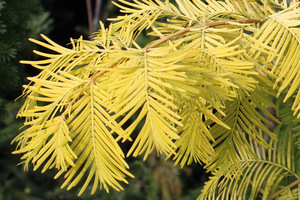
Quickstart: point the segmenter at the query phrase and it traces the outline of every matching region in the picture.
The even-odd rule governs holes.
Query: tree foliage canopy
[[[300,176],[300,136],[299,132],[300,104],[300,10],[299,3],[276,0],[253,1],[235,0],[216,1],[212,0],[175,0],[175,2],[155,0],[132,1],[119,0],[115,4],[126,14],[113,19],[111,25],[106,29],[100,21],[101,29],[88,40],[80,38],[76,40],[71,39],[71,48],[62,47],[43,35],[46,42],[29,39],[33,42],[55,52],[54,53],[34,52],[46,59],[38,61],[22,61],[23,64],[29,64],[42,71],[36,76],[28,78],[31,82],[25,87],[24,94],[26,101],[17,116],[25,118],[24,131],[13,140],[18,143],[16,153],[21,153],[25,169],[32,162],[35,170],[42,167],[42,172],[55,167],[58,171],[56,178],[64,174],[65,181],[62,186],[70,189],[80,183],[82,187],[79,196],[89,184],[93,184],[91,194],[99,187],[109,191],[109,186],[117,190],[123,189],[121,182],[127,183],[126,176],[133,177],[125,160],[126,156],[143,156],[144,160],[154,151],[176,161],[181,167],[197,161],[213,174],[198,199],[255,199],[260,196],[265,199],[286,186],[282,193],[275,195],[280,199],[293,199],[300,196],[300,188],[293,189],[289,183],[298,184]],[[136,42],[141,34],[146,31],[154,40],[145,46],[141,46]],[[132,142],[130,150],[124,153],[119,144],[127,141]],[[131,134],[141,126],[137,138]],[[276,117],[270,110],[277,110]],[[278,123],[276,129],[271,127]]]

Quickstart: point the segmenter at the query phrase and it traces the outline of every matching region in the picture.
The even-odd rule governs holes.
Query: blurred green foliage
[[[26,83],[26,77],[29,72],[23,65],[19,64],[19,60],[24,59],[34,59],[32,50],[36,47],[28,41],[28,37],[37,38],[41,32],[46,34],[50,31],[51,23],[51,19],[49,19],[50,12],[45,12],[41,5],[39,0],[0,0],[0,78],[1,82],[0,87],[0,200],[31,199],[38,199],[32,193],[39,194],[42,184],[37,181],[40,177],[23,171],[20,166],[16,166],[19,161],[19,157],[11,154],[15,147],[10,145],[11,140],[17,135],[22,124],[15,117],[20,106],[20,102],[14,102],[14,99],[18,97],[22,91],[22,84]]]
[[[26,71],[23,65],[19,64],[19,60],[24,59],[34,59],[32,51],[35,48],[33,44],[28,41],[28,37],[39,38],[39,33],[47,34],[50,30],[51,21],[49,18],[50,13],[44,11],[39,1],[40,0],[24,0],[21,2],[18,0],[0,0],[0,78],[1,82],[0,87],[0,122],[3,126],[3,119],[5,112],[5,104],[6,102],[19,96],[22,89],[21,85],[25,83],[26,79]]]

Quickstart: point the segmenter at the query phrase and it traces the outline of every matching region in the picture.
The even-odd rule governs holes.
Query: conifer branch
[[[233,22],[240,23],[257,23],[262,21],[263,20],[259,18],[255,19],[249,18],[245,18],[247,19],[233,20],[228,20],[224,21],[214,22],[205,23],[191,27],[188,27],[173,34],[166,36],[162,38],[156,42],[150,45],[143,48],[143,50],[149,51],[150,49],[155,47],[173,38],[183,34],[190,31],[193,28],[213,27],[215,26],[226,25]],[[101,76],[107,72],[109,71],[107,70],[100,72],[89,79],[91,79],[94,81]],[[108,68],[114,68],[115,66],[121,62],[122,62],[126,59],[124,59],[118,62],[117,62]]]
[[[163,154],[174,159],[176,164],[180,163],[181,167],[193,163],[202,163],[214,175],[205,185],[198,199],[214,199],[221,194],[224,199],[247,199],[249,187],[254,198],[261,194],[269,200],[286,195],[286,191],[292,191],[294,196],[300,181],[294,165],[299,162],[293,153],[297,147],[291,134],[287,134],[280,138],[284,143],[275,142],[279,133],[289,131],[287,125],[292,119],[292,127],[300,123],[300,94],[299,90],[300,64],[296,56],[300,51],[299,7],[286,0],[278,2],[270,1],[255,1],[247,2],[210,0],[206,5],[200,0],[171,2],[159,0],[135,1],[118,0],[122,5],[115,3],[126,15],[111,19],[115,22],[107,30],[101,22],[100,29],[90,41],[80,39],[75,42],[71,39],[72,49],[63,47],[42,35],[47,43],[31,39],[29,40],[56,53],[35,51],[36,54],[46,58],[38,61],[20,61],[42,70],[38,76],[30,78],[30,82],[23,93],[28,96],[18,115],[25,118],[25,129],[11,142],[18,142],[17,149],[13,154],[23,154],[22,159],[26,169],[31,162],[35,170],[44,164],[42,172],[55,167],[59,170],[55,178],[66,172],[62,188],[68,185],[68,190],[85,180],[79,195],[93,182],[91,194],[98,188],[108,190],[109,185],[117,191],[123,189],[119,182],[127,183],[125,176],[134,177],[128,171],[129,166],[125,160],[126,155],[119,144],[120,139],[132,141],[130,134],[139,131],[127,155],[138,156],[144,154],[144,161],[149,154]],[[142,31],[151,27],[154,35],[160,36],[140,48],[134,41]],[[86,0],[90,31],[94,26],[94,20],[98,13],[101,0],[94,0],[95,10],[93,15],[91,0]],[[240,162],[260,159],[270,158],[267,164],[255,162],[247,166]],[[282,125],[265,106],[269,105],[275,109],[282,120]],[[273,97],[281,101],[290,100],[285,106],[279,106],[273,101]],[[289,174],[297,179],[290,184],[280,181],[288,178]],[[276,131],[267,126],[269,119],[277,123]],[[282,166],[289,169],[283,178],[279,171]],[[274,190],[263,190],[265,183],[270,183]],[[205,16],[218,16],[207,21]],[[291,117],[298,112],[298,119]],[[161,17],[172,19],[160,21]],[[151,26],[157,22],[160,27]],[[244,27],[251,31],[243,32]],[[255,173],[262,170],[266,173]],[[270,140],[264,139],[266,134]]]
[[[149,51],[150,49],[155,47],[173,38],[183,34],[190,31],[193,28],[213,27],[215,26],[226,25],[233,22],[240,23],[257,23],[262,21],[262,19],[258,18],[259,19],[245,18],[247,19],[234,20],[230,20],[214,22],[210,22],[190,27],[188,27],[173,34],[164,37],[152,44],[143,48],[143,50]],[[91,83],[95,84],[96,79],[100,77],[110,70],[104,70],[93,76],[87,79],[87,83],[84,87],[84,88],[90,85]],[[81,91],[77,96],[73,98],[71,102],[69,102],[69,103],[65,110],[60,117],[64,118],[68,111],[74,103],[78,97],[83,93]],[[107,68],[109,69],[113,68],[127,59],[124,58]]]
[[[150,45],[143,48],[143,50],[149,51],[150,49],[155,47],[173,38],[183,34],[190,31],[193,28],[213,27],[215,26],[226,25],[232,22],[243,23],[257,23],[262,21],[262,19],[257,19],[245,18],[247,19],[233,20],[221,21],[217,22],[213,22],[205,23],[191,27],[186,28],[175,33],[162,38],[156,42]],[[88,86],[92,83],[95,84],[95,80],[103,75],[110,70],[104,70],[93,76],[87,79],[88,81],[84,88]],[[73,98],[71,102],[70,101],[67,107],[61,116],[63,118],[64,118],[66,114],[71,107],[79,96],[83,93],[81,92],[74,98]],[[113,68],[127,59],[124,58],[109,67],[107,68],[109,69]]]

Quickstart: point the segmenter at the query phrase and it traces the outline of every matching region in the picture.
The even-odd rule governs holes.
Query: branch
[[[289,188],[291,188],[297,184],[300,183],[300,178],[297,179],[297,180],[287,186],[280,190],[275,193],[267,198],[267,200],[270,200],[276,197],[280,194],[282,193]]]
[[[191,27],[188,27],[182,30],[167,36],[162,38],[156,42],[142,49],[149,51],[149,49],[153,48],[173,38],[190,31],[191,28],[196,28],[211,27],[223,25],[226,25],[230,23],[230,22],[245,23],[257,23],[262,21],[262,19],[254,19],[248,18],[244,19],[236,20],[231,20],[215,22],[211,22],[205,23]]]
[[[90,82],[93,82],[94,83],[96,79],[103,75],[104,74],[110,70],[105,70],[103,71],[102,71],[95,75],[89,78]],[[125,62],[123,61],[128,60],[124,58],[120,60],[107,68],[108,69],[114,68],[114,67],[120,63]]]
[[[213,22],[205,23],[191,27],[189,27],[175,33],[162,38],[156,42],[142,49],[148,51],[151,49],[175,37],[190,31],[191,28],[195,28],[210,27],[216,26],[229,24],[230,22],[245,23],[255,23],[263,21],[260,19],[256,19],[246,18],[248,19],[234,20],[229,20],[225,21]],[[93,76],[89,78],[87,83],[84,87],[90,86],[88,85],[92,83],[94,84],[96,79],[108,72],[110,70],[104,70]],[[64,112],[62,113],[61,117],[64,118],[70,108],[74,103],[77,98],[82,94],[82,92],[72,99],[72,100],[68,105]],[[128,59],[124,58],[107,68],[109,69],[113,68],[119,64],[119,63],[123,62]],[[91,9],[89,0],[86,0],[88,9],[88,11],[92,10]],[[91,12],[89,12],[88,13],[90,18],[91,16]]]
[[[190,31],[191,28],[214,27],[212,26],[226,25],[230,23],[230,22],[245,23],[257,23],[262,21],[262,19],[257,19],[245,18],[247,19],[233,20],[221,21],[217,22],[213,22],[205,23],[191,27],[189,27],[175,33],[162,38],[156,42],[142,49],[148,51],[151,49],[173,38]],[[95,80],[103,75],[110,70],[107,70],[116,67],[119,63],[121,63],[127,60],[125,57],[117,62],[112,65],[107,68],[109,69],[100,72],[91,77],[87,79],[87,83],[84,87],[84,88],[89,86],[91,84],[95,84]],[[76,100],[83,92],[80,92],[71,100],[62,114],[61,117],[64,118],[69,110]],[[90,0],[86,0],[88,10],[89,22],[91,22],[91,11]]]
[[[190,31],[191,28],[196,28],[211,27],[215,26],[226,25],[232,22],[243,23],[257,23],[262,21],[262,19],[258,18],[259,19],[245,18],[247,19],[232,20],[222,21],[205,23],[191,27],[186,28],[173,34],[166,36],[162,38],[156,42],[150,45],[143,48],[143,50],[149,51],[150,49],[155,47],[175,37]],[[107,70],[103,71],[102,71],[90,78],[89,79],[93,82],[99,77],[109,71]],[[117,62],[108,68],[113,68],[118,64],[128,59],[123,58],[122,60]]]

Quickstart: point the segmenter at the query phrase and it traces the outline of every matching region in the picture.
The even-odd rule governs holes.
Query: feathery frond
[[[221,120],[231,128],[226,130],[224,127],[217,125],[213,125],[210,131],[213,137],[216,141],[213,145],[216,154],[207,165],[207,169],[210,171],[217,170],[228,174],[231,170],[231,175],[234,176],[240,173],[239,159],[247,162],[248,158],[255,158],[255,154],[250,144],[249,140],[253,140],[265,148],[271,148],[264,138],[262,133],[267,133],[272,139],[276,139],[276,137],[273,133],[269,131],[265,125],[268,122],[263,115],[256,110],[260,108],[262,112],[274,119],[255,99],[258,95],[262,95],[260,100],[268,104],[273,104],[266,98],[264,98],[263,94],[255,94],[251,93],[250,95],[230,102],[229,103],[224,111],[226,115]],[[234,168],[228,169],[233,166]]]
[[[286,182],[290,182],[299,179],[299,167],[297,170],[296,166],[299,162],[300,156],[296,156],[295,145],[292,134],[285,134],[278,143],[273,140],[270,141],[270,145],[272,145],[272,149],[267,149],[262,146],[251,139],[249,143],[251,148],[254,150],[253,155],[248,155],[247,161],[242,158],[238,161],[242,172],[239,176],[232,177],[221,169],[216,170],[213,174],[214,175],[206,184],[201,194],[198,199],[254,199],[260,198],[261,199],[268,199],[268,197],[274,193]],[[293,199],[299,195],[299,189],[294,189],[292,194],[288,195],[285,193],[281,194],[288,199]],[[227,168],[236,167],[236,165],[233,165]]]
[[[277,95],[277,97],[286,89],[288,88],[288,92],[285,97],[284,102],[290,97],[295,94],[297,94],[297,97],[294,102],[292,109],[295,115],[299,112],[300,95],[298,89],[300,84],[299,79],[300,75],[299,71],[300,71],[299,55],[300,43],[300,34],[299,29],[300,21],[300,9],[297,3],[293,6],[289,7],[282,11],[269,16],[269,18],[266,22],[255,35],[254,37],[263,44],[272,48],[272,51],[269,51],[266,60],[271,64],[270,68],[270,72],[274,75],[276,80],[274,84],[275,89],[279,84],[279,89]],[[250,53],[254,58],[259,60],[260,52],[253,49]],[[300,117],[299,113],[297,117]]]
[[[300,46],[300,14],[299,3],[282,0],[247,1],[243,0],[222,1],[210,0],[175,0],[175,2],[155,0],[129,1],[119,0],[116,4],[125,15],[112,19],[113,23],[106,29],[101,22],[99,31],[95,33],[90,40],[71,40],[71,48],[62,47],[43,35],[45,42],[29,39],[33,42],[53,51],[55,53],[34,52],[46,59],[38,61],[21,61],[41,70],[37,76],[29,78],[30,82],[25,88],[23,95],[28,97],[17,115],[25,118],[24,131],[12,141],[18,143],[15,153],[23,154],[22,159],[26,169],[32,163],[35,170],[43,166],[42,172],[55,167],[58,171],[56,178],[64,174],[65,181],[62,186],[70,189],[82,183],[79,195],[83,193],[89,184],[93,184],[91,194],[98,188],[122,190],[121,182],[127,183],[126,176],[133,177],[125,160],[125,156],[143,156],[145,160],[154,150],[159,155],[164,154],[167,158],[171,158],[182,167],[196,161],[201,164],[214,175],[207,183],[199,199],[254,199],[258,197],[266,199],[272,194],[279,198],[288,197],[299,197],[299,190],[288,187],[284,193],[274,193],[299,177],[299,119],[290,115],[292,110],[294,115],[298,114],[300,109],[300,64],[299,60]],[[144,46],[136,42],[143,31],[154,39]],[[132,146],[125,155],[119,142],[132,141]],[[273,104],[273,97],[285,102],[285,106]],[[278,110],[280,121],[268,109]],[[275,131],[267,127],[270,122],[272,126],[278,125]]]
[[[174,97],[171,93],[184,93],[189,91],[191,87],[188,85],[189,81],[184,72],[179,72],[178,69],[183,68],[179,64],[177,67],[174,62],[187,53],[179,52],[174,52],[172,57],[164,57],[164,52],[161,51],[157,52],[153,51],[149,52],[143,51],[137,59],[124,62],[118,69],[122,69],[121,74],[117,73],[117,81],[113,83],[112,89],[115,97],[111,111],[121,115],[126,114],[119,124],[124,124],[132,115],[138,113],[138,116],[132,124],[125,130],[128,136],[134,131],[137,125],[144,121],[143,127],[140,134],[136,139],[128,155],[134,151],[133,156],[139,155],[145,151],[145,158],[156,148],[158,152],[167,154],[174,151],[175,147],[173,141],[178,139],[176,126],[183,126],[180,121],[181,117],[176,112],[178,108],[174,101]],[[175,81],[183,82],[183,84],[171,84]],[[196,90],[189,92],[198,92]],[[130,69],[131,65],[134,69]],[[127,69],[129,73],[126,73]]]

